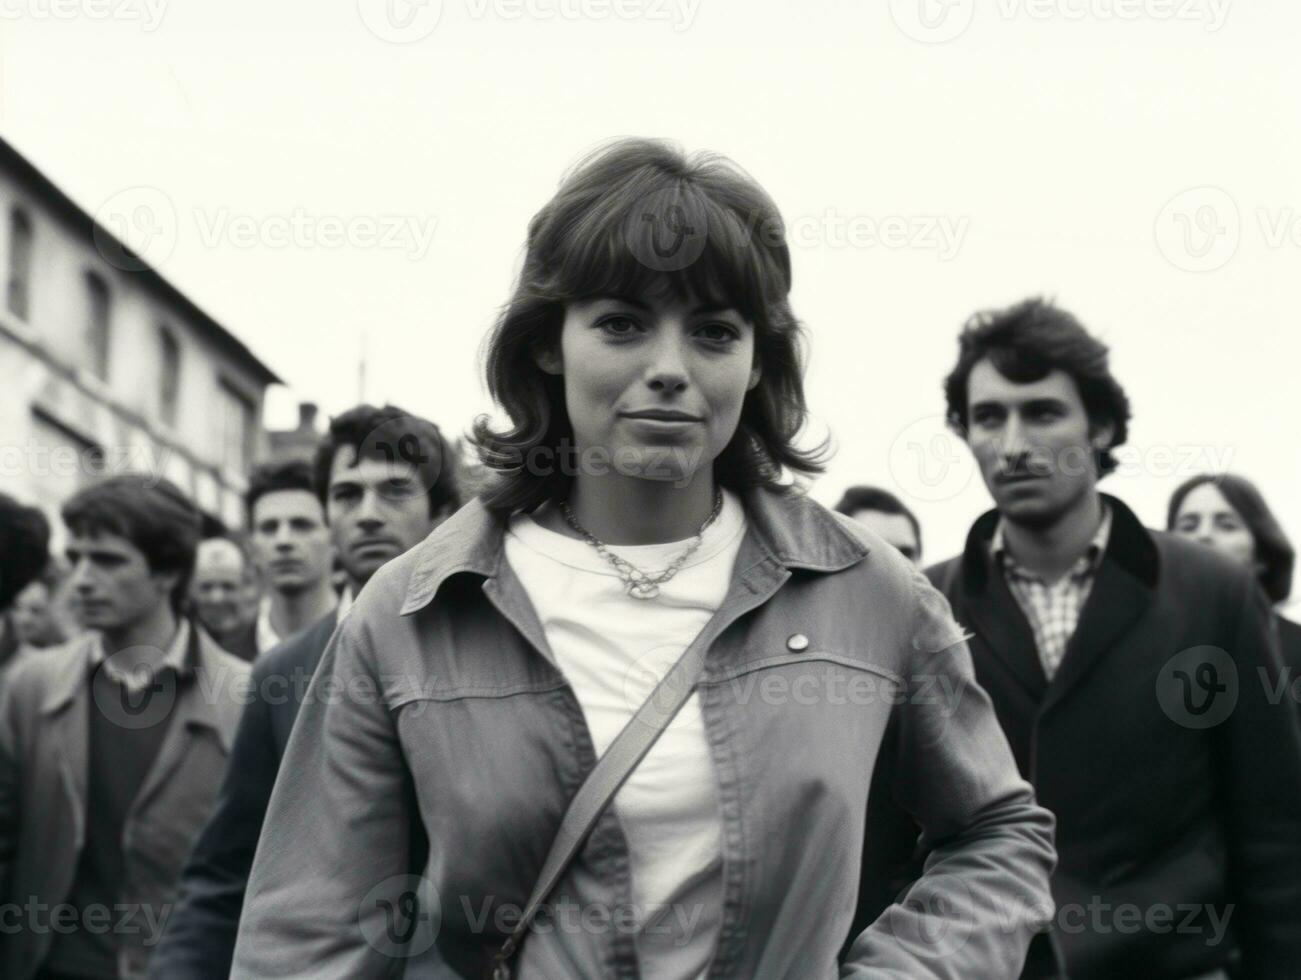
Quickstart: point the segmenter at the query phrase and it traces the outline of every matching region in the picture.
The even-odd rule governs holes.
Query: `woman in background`
[[[1174,491],[1168,506],[1168,530],[1213,548],[1242,565],[1253,569],[1264,591],[1276,608],[1281,607],[1290,594],[1295,560],[1295,550],[1258,489],[1249,479],[1233,474],[1213,475],[1207,474],[1188,479]],[[1278,613],[1276,617],[1284,663],[1301,673],[1301,625]]]

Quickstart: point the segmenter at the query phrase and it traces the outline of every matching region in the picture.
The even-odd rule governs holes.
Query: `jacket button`
[[[808,637],[801,633],[797,633],[790,636],[787,641],[787,645],[788,649],[794,652],[801,652],[807,649],[809,645],[809,641]]]

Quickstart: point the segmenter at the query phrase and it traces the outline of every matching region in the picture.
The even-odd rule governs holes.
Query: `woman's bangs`
[[[674,298],[733,308],[753,322],[765,321],[771,293],[781,296],[780,274],[757,239],[766,216],[756,215],[747,223],[693,187],[670,186],[622,202],[610,194],[604,206],[590,207],[584,220],[571,224],[557,245],[547,292],[555,300],[565,302],[602,296],[635,298],[670,293]]]

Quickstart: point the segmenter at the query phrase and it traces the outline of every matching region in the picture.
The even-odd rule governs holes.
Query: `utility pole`
[[[357,398],[358,404],[364,404],[366,400],[367,345],[367,330],[363,327],[360,333],[360,349],[358,365],[358,377]]]

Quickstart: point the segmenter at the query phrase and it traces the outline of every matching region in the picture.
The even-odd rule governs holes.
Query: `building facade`
[[[84,485],[113,472],[143,472],[167,477],[188,493],[204,513],[209,531],[244,526],[242,497],[251,465],[267,451],[261,420],[265,389],[280,379],[229,332],[102,227],[11,146],[0,139],[0,269],[5,275],[0,309],[0,490],[43,509],[59,529],[58,506]]]

